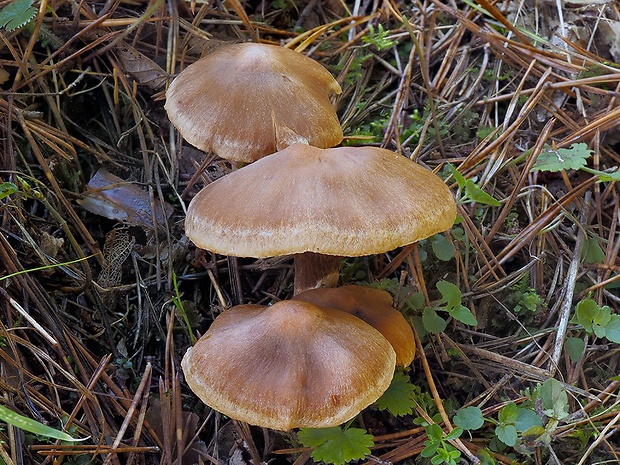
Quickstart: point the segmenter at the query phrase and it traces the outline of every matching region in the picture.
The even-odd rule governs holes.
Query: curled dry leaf
[[[90,180],[81,200],[77,201],[82,207],[91,212],[110,219],[121,221],[152,229],[157,225],[164,225],[171,214],[173,209],[171,205],[155,199],[152,207],[149,193],[139,187],[116,176],[101,168]]]
[[[115,48],[115,52],[124,71],[133,77],[140,85],[145,85],[154,90],[160,90],[163,88],[170,76],[154,61],[133,47],[125,43],[122,43]]]

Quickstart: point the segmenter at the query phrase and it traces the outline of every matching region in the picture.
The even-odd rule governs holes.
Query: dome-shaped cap
[[[388,292],[378,289],[355,285],[348,285],[336,288],[325,288],[311,289],[295,295],[292,299],[305,301],[324,308],[332,308],[349,313],[361,319],[375,328],[389,341],[396,353],[396,365],[403,366],[409,366],[414,359],[416,348],[413,330],[400,311],[394,308],[392,296]]]
[[[381,396],[390,385],[395,366],[395,354],[389,342],[374,328],[349,314],[331,309],[322,309],[307,302],[295,301],[281,301],[272,306],[242,305],[226,311],[217,317],[207,332],[183,357],[182,366],[186,380],[193,392],[206,404],[230,417],[255,425],[281,430],[303,427],[321,428],[338,425],[350,419]]]
[[[171,121],[187,141],[203,151],[212,151],[229,161],[252,162],[292,143],[305,141],[317,147],[333,147],[343,139],[341,127],[329,95],[341,93],[340,86],[330,73],[316,61],[290,49],[264,44],[245,43],[223,45],[185,69],[176,77],[167,90],[165,107]]]
[[[200,248],[227,255],[251,257],[266,257],[308,252],[330,255],[359,256],[381,253],[415,242],[450,228],[456,218],[456,205],[450,190],[438,176],[405,157],[388,150],[372,147],[347,147],[321,149],[302,144],[294,144],[281,151],[218,179],[199,192],[190,203],[185,223],[186,234]]]

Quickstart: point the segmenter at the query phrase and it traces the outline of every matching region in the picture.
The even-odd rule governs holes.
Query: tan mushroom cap
[[[323,428],[338,425],[350,419],[381,396],[391,383],[395,366],[395,354],[389,342],[374,328],[349,314],[331,309],[322,309],[307,302],[295,301],[281,301],[271,306],[243,305],[232,308],[218,316],[208,331],[183,357],[182,366],[186,380],[193,392],[206,404],[232,418],[272,429],[287,430],[299,427]]]
[[[324,67],[312,59],[292,50],[270,45],[245,43],[223,45],[185,69],[174,80],[167,90],[165,107],[171,121],[189,143],[204,151],[212,151],[229,161],[252,162],[296,142],[305,142],[320,147],[333,147],[343,139],[342,130],[329,95],[341,93],[340,85]]]
[[[450,190],[438,176],[408,159],[388,150],[372,147],[347,147],[321,149],[301,144],[294,144],[281,151],[216,180],[198,193],[190,203],[185,223],[186,234],[200,248],[227,255],[251,257],[266,257],[308,252],[330,255],[359,256],[381,253],[415,242],[450,228],[456,218],[456,205]]]
[[[328,307],[349,313],[361,319],[375,328],[390,342],[396,353],[396,365],[405,367],[411,364],[415,355],[416,348],[413,330],[400,311],[394,308],[392,296],[388,292],[378,289],[355,285],[348,285],[336,288],[328,288],[310,289],[294,296],[293,299],[309,302],[320,307]]]

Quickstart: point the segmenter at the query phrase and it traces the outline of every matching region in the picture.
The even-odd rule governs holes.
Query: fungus
[[[276,303],[271,306],[249,305],[236,306],[219,315],[205,334],[183,357],[182,366],[186,380],[193,392],[206,404],[232,418],[255,425],[280,430],[288,430],[299,427],[323,428],[338,425],[350,419],[381,396],[390,385],[395,366],[395,353],[390,344],[379,332],[363,321],[347,313],[332,309],[324,309],[307,302],[289,300]]]
[[[328,95],[341,93],[340,86],[330,73],[316,61],[292,50],[276,46],[250,43],[224,45],[189,66],[176,77],[167,90],[165,108],[172,123],[189,143],[204,151],[212,151],[221,157],[236,162],[252,162],[296,142],[308,143],[318,147],[333,147],[343,139],[341,125]]]
[[[185,221],[186,235],[200,248],[226,255],[260,258],[295,254],[295,294],[307,289],[333,284],[338,272],[339,256],[362,256],[381,253],[418,241],[451,227],[456,216],[456,205],[449,189],[439,177],[409,159],[388,150],[372,147],[346,147],[322,149],[302,144],[293,144],[287,148],[218,179],[201,190],[191,201]]]
[[[414,336],[412,328],[400,311],[394,308],[392,296],[388,292],[378,289],[355,285],[349,285],[336,288],[309,289],[293,297],[294,300],[299,300],[311,303],[320,307],[332,308],[349,313],[361,319],[376,329],[390,342],[396,353],[396,365],[405,367],[411,364],[414,358],[416,349]]]

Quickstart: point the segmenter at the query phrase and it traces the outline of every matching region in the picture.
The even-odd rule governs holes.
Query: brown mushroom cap
[[[186,234],[200,248],[227,255],[251,257],[266,257],[308,252],[330,255],[359,256],[381,253],[415,242],[450,228],[456,216],[456,205],[450,190],[438,176],[408,159],[388,150],[372,147],[347,147],[321,149],[302,144],[294,144],[281,151],[216,180],[198,193],[190,203],[185,223]]]
[[[250,43],[224,45],[186,68],[174,80],[167,90],[165,107],[171,121],[189,143],[204,151],[211,151],[231,161],[252,162],[294,142],[305,142],[320,147],[333,147],[342,141],[342,130],[329,95],[341,93],[340,86],[330,73],[319,63],[295,51],[276,46]]]
[[[219,315],[205,335],[184,355],[182,365],[186,380],[193,391],[206,404],[232,418],[245,421],[251,424],[279,430],[288,430],[298,427],[331,427],[347,421],[380,397],[390,384],[395,366],[395,354],[389,342],[374,328],[349,314],[331,309],[322,309],[310,303],[298,301],[281,301],[271,306],[247,305],[237,306]]]
[[[392,296],[388,292],[378,289],[354,285],[349,285],[336,288],[329,288],[311,289],[295,295],[293,299],[309,302],[320,307],[332,308],[349,313],[361,319],[375,328],[390,342],[396,353],[396,365],[403,366],[409,366],[414,359],[416,348],[413,330],[400,311],[394,308]]]

